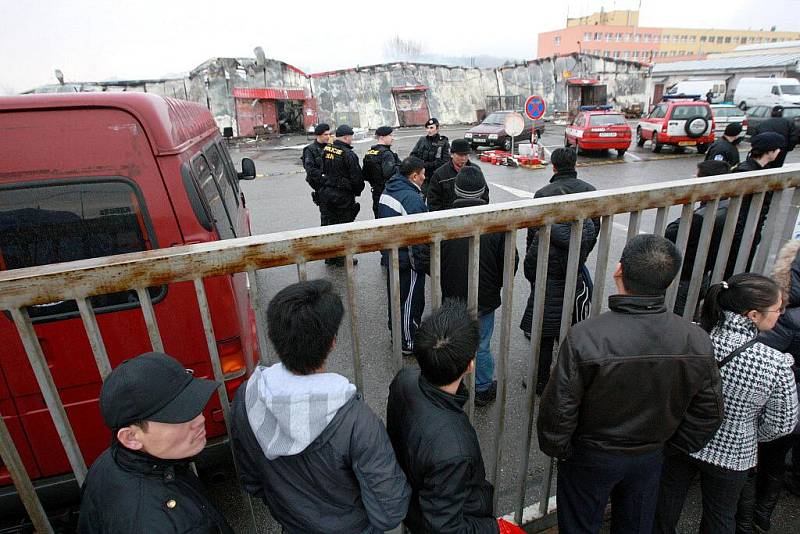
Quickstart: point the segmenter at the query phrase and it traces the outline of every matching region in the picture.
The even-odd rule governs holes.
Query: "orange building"
[[[710,53],[719,53],[729,51],[740,45],[766,43],[800,39],[800,32],[670,28],[642,27],[638,25],[639,12],[635,10],[619,10],[607,12],[603,11],[587,16],[567,19],[567,27],[559,30],[539,33],[537,57],[546,57],[577,52],[619,59],[652,63],[659,63],[692,59],[701,59]]]

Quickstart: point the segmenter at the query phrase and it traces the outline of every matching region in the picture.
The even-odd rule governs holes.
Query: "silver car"
[[[713,116],[715,123],[714,133],[716,138],[720,138],[723,134],[728,124],[735,122],[739,122],[742,127],[742,131],[738,137],[744,137],[747,129],[748,120],[746,114],[736,106],[731,104],[712,104],[711,107]]]

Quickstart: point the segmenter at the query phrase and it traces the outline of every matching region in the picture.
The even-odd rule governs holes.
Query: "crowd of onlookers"
[[[702,205],[693,213],[685,255],[676,246],[679,222],[668,224],[665,237],[645,233],[629,239],[612,274],[617,292],[608,298],[608,311],[589,318],[593,280],[584,263],[598,240],[600,221],[588,218],[580,229],[578,276],[568,278],[571,222],[551,225],[544,287],[536,288],[541,229],[528,229],[523,265],[532,291],[519,328],[539,344],[535,391],[541,398],[536,426],[541,451],[557,459],[557,509],[559,532],[598,533],[610,499],[612,533],[674,533],[692,480],[699,478],[702,497],[701,533],[770,531],[772,513],[783,489],[788,455],[791,450],[790,491],[800,490],[800,443],[794,358],[800,355],[800,241],[790,241],[781,250],[771,277],[734,270],[752,197],[744,196],[722,282],[711,284],[711,273],[720,248],[728,201]],[[445,240],[441,245],[442,305],[423,319],[425,278],[430,272],[429,250],[425,244],[399,248],[401,327],[402,350],[415,361],[397,374],[390,384],[385,426],[347,378],[326,368],[345,311],[340,298],[325,279],[300,282],[279,290],[267,308],[267,331],[280,363],[257,367],[232,401],[230,432],[239,479],[248,493],[262,500],[286,533],[380,533],[404,524],[412,533],[522,533],[518,526],[496,517],[494,489],[488,481],[477,435],[464,409],[470,397],[465,378],[475,373],[475,405],[484,406],[495,399],[497,386],[490,343],[505,273],[505,238],[503,233],[480,236],[478,307],[474,316],[467,311],[469,240]],[[208,499],[189,462],[206,445],[203,410],[218,384],[194,377],[166,353],[147,353],[118,365],[106,379],[99,398],[102,415],[113,434],[112,445],[93,463],[84,486],[80,518],[80,532],[233,532],[222,513]],[[410,156],[401,161],[391,150],[392,128],[376,131],[380,142],[365,155],[364,170],[372,189],[376,218],[488,204],[488,186],[479,167],[469,162],[469,144],[441,136],[434,118]],[[351,219],[361,169],[349,146],[352,129],[340,126],[331,145],[326,124],[303,155],[324,225]],[[551,155],[554,175],[536,198],[595,190],[577,176],[575,151],[557,148]],[[752,138],[750,154],[733,171],[767,168],[788,145],[777,133],[767,131]],[[705,216],[716,218],[703,273],[691,273]],[[732,171],[716,149],[698,168],[698,176],[714,176]],[[699,305],[683,318],[691,277],[701,277]],[[772,198],[766,195],[758,219],[747,272]],[[532,322],[536,289],[545,301],[541,325]],[[673,282],[678,284],[676,308],[667,308],[666,292]],[[565,315],[562,301],[575,292]],[[562,316],[571,323],[562,339]]]

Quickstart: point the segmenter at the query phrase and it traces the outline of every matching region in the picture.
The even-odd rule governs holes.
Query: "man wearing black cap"
[[[376,129],[377,144],[372,146],[363,158],[363,170],[365,180],[370,183],[373,202],[372,207],[375,217],[378,218],[378,204],[386,182],[396,173],[401,161],[396,153],[391,150],[391,146],[394,139],[392,127],[382,126]]]
[[[723,136],[712,143],[705,155],[705,161],[713,160],[726,162],[731,168],[740,163],[740,156],[737,147],[742,138],[740,136],[742,129],[741,123],[733,122],[726,126]]]
[[[172,533],[234,533],[224,517],[207,498],[199,480],[189,468],[190,459],[203,450],[206,443],[205,420],[202,411],[219,384],[213,381],[196,378],[175,359],[163,353],[151,352],[123,362],[106,378],[100,393],[100,410],[106,424],[112,431],[112,444],[91,466],[84,484],[78,529],[82,534],[99,533],[130,534],[147,532]]]
[[[349,125],[340,125],[336,130],[336,137],[333,143],[324,147],[323,152],[323,173],[324,177],[321,187],[318,191],[322,225],[329,225],[353,222],[360,209],[360,205],[355,201],[355,197],[360,195],[365,186],[358,157],[352,150],[352,141],[354,132]],[[330,258],[325,260],[325,264],[338,265],[344,265],[344,258]]]
[[[321,187],[323,179],[322,169],[323,167],[323,149],[328,145],[330,138],[330,125],[323,123],[316,125],[314,130],[315,140],[304,148],[302,154],[302,162],[307,175],[305,179],[315,192]],[[317,204],[316,195],[312,192],[312,198]]]
[[[435,118],[431,118],[425,123],[426,131],[426,135],[419,138],[419,139],[409,155],[422,159],[425,164],[425,168],[426,184],[437,168],[448,162],[450,154],[450,144],[447,136],[439,134],[439,121]],[[428,190],[423,186],[424,193]]]
[[[784,107],[779,105],[773,107],[771,111],[771,118],[756,125],[752,128],[751,136],[756,136],[762,133],[773,132],[779,135],[783,138],[783,145],[778,156],[771,162],[767,166],[767,168],[781,168],[788,152],[793,150],[798,141],[798,134],[800,134],[795,126],[794,121],[783,116],[784,112]]]
[[[478,303],[479,341],[475,363],[475,405],[484,406],[496,398],[497,384],[493,379],[494,371],[494,358],[492,354],[490,344],[494,327],[495,310],[501,305],[501,291],[503,286],[504,266],[505,234],[501,232],[480,235],[479,272]],[[441,287],[443,299],[448,298],[457,299],[466,303],[468,299],[468,275],[469,237],[441,242]],[[487,205],[488,201],[483,198],[488,187],[482,172],[478,166],[464,166],[456,177],[454,189],[456,197],[453,208]],[[515,250],[515,272],[518,262],[518,257]]]
[[[735,173],[761,170],[767,168],[779,157],[781,150],[786,146],[784,137],[774,132],[767,132],[758,134],[751,138],[751,149],[748,154],[747,159],[731,170]],[[732,241],[724,278],[726,279],[734,273],[739,247],[744,236],[744,230],[753,194],[743,196],[739,214]],[[765,223],[773,195],[773,191],[767,191],[765,194],[750,252],[744,271],[749,271],[761,238],[761,232]]]
[[[430,178],[428,190],[423,189],[429,210],[434,211],[452,208],[455,198],[454,185],[456,176],[463,167],[476,167],[469,160],[469,155],[471,150],[470,143],[463,139],[455,139],[452,144],[450,161],[437,169]],[[482,197],[488,204],[489,198],[488,187]]]

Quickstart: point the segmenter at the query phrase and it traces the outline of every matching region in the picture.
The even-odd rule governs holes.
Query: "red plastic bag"
[[[500,534],[526,534],[524,530],[515,524],[501,518],[497,520]]]

